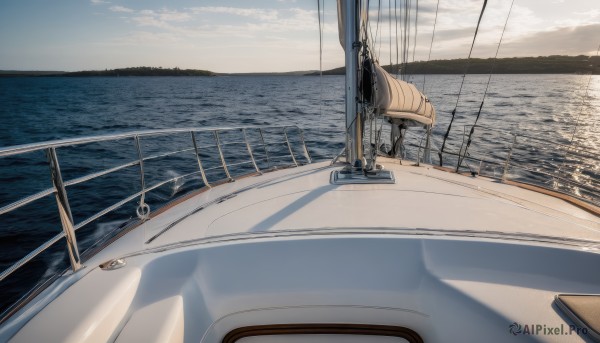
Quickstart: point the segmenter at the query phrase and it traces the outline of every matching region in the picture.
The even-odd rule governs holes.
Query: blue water
[[[309,151],[314,160],[330,158],[342,150],[344,137],[344,79],[340,76],[313,77],[303,76],[231,76],[223,77],[27,78],[0,78],[0,147],[59,139],[149,129],[295,124],[304,129]],[[518,149],[513,150],[513,161],[532,170],[514,168],[510,170],[512,178],[559,187],[596,201],[587,191],[541,173],[546,172],[593,187],[600,181],[600,124],[600,76],[593,77],[585,98],[588,75],[494,75],[479,123],[489,128],[476,131],[469,151],[474,157],[485,156],[500,162],[506,157],[512,137],[507,131],[519,132]],[[61,231],[54,197],[47,197],[10,214],[0,215],[0,271]],[[132,168],[67,190],[76,223],[138,190],[140,183],[137,170]],[[0,207],[51,186],[46,157],[41,153],[30,153],[18,157],[0,158]],[[137,159],[132,140],[94,144],[78,148],[60,148],[58,152],[64,179],[71,179]],[[26,284],[16,282],[18,278],[26,279],[29,285],[45,278],[67,266],[64,245],[61,241],[0,285],[0,312],[28,289]],[[459,151],[463,140],[464,125],[472,125],[483,97],[487,75],[468,75],[465,81],[446,151]],[[439,147],[456,103],[461,75],[434,76],[426,78],[426,93],[437,109],[438,123],[434,129],[435,143]],[[135,216],[135,201],[77,231],[82,251]],[[196,166],[188,154],[146,164],[147,184],[192,172]],[[203,185],[196,177],[167,185],[148,195],[148,201],[153,208]],[[160,153],[163,148],[189,147],[189,137],[184,135],[143,141],[144,154]],[[492,175],[501,174],[501,166],[468,160],[471,168]],[[219,164],[216,154],[201,155],[207,166]],[[422,131],[414,130],[406,144],[415,144],[422,136]],[[228,152],[227,156],[243,156],[245,147],[238,147]],[[422,89],[423,75],[411,78]],[[444,162],[452,165],[456,161],[449,155]],[[225,177],[216,170],[213,179]],[[569,145],[570,149],[561,149],[557,144]],[[223,140],[236,140],[224,134]],[[273,134],[270,139],[282,139]]]

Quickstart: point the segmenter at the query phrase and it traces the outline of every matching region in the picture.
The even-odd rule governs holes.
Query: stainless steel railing
[[[462,143],[457,158],[456,170],[466,166],[471,169],[467,161],[479,162],[476,173],[505,180],[518,180],[522,182],[529,183],[566,194],[594,204],[600,204],[600,176],[591,171],[600,159],[600,154],[575,145],[552,142],[546,138],[537,137],[530,135],[477,125],[475,126],[468,125],[464,127]],[[481,168],[485,164],[496,166],[500,171],[491,175]],[[588,170],[590,175],[577,179],[572,177],[582,168]],[[472,143],[468,144],[469,136],[472,129],[479,135],[471,135]],[[511,174],[512,171],[520,171],[521,174]],[[482,144],[484,137],[487,141]]]
[[[530,184],[568,195],[595,205],[600,205],[600,175],[596,172],[600,158],[600,154],[576,145],[551,142],[547,139],[505,130],[476,125],[471,140],[471,145],[467,144],[472,126],[467,124],[463,130],[462,141],[456,152],[448,148],[442,155],[455,158],[444,162],[444,167],[450,167],[455,171],[467,170],[474,174],[488,177],[504,181],[515,181]],[[425,134],[418,134],[409,130],[404,144],[406,148],[410,148],[417,152],[405,157],[416,160],[418,166],[420,161],[426,161],[425,150]],[[579,173],[578,169],[582,169],[588,172],[586,177],[573,178]],[[434,139],[432,139],[431,151],[439,152]]]
[[[286,165],[296,166],[300,165],[294,144],[298,145],[306,163],[311,163],[311,158],[305,143],[303,130],[296,126],[267,126],[263,127],[250,127],[190,128],[141,131],[61,140],[3,148],[0,148],[0,158],[18,155],[42,150],[46,155],[50,169],[52,187],[7,204],[0,204],[0,216],[53,194],[54,193],[63,230],[0,273],[0,282],[64,237],[66,239],[71,268],[75,272],[83,266],[77,243],[76,232],[86,225],[132,201],[139,198],[139,205],[135,211],[140,221],[148,220],[151,210],[145,200],[146,194],[164,185],[183,178],[199,176],[204,187],[212,187],[207,174],[208,170],[222,169],[228,181],[234,181],[230,168],[250,164],[255,173],[262,173],[254,154],[256,150],[248,138],[248,131],[256,131],[260,148],[264,153],[268,170],[279,166],[269,151],[269,146],[277,144],[286,146],[290,160]],[[139,191],[103,209],[87,218],[75,224],[66,188],[76,185],[135,166],[139,166]],[[79,146],[91,143],[126,140],[132,138],[137,159],[117,166],[68,180],[63,180],[61,169],[56,151],[60,148]],[[144,166],[145,162],[185,152],[194,153],[198,169],[197,171],[160,181],[152,185],[146,185]],[[189,133],[189,147],[148,156],[144,156],[140,140],[156,137],[167,137],[171,135]],[[232,163],[227,162],[223,147],[229,144],[240,144],[246,147],[248,160]],[[201,156],[201,149],[216,148],[220,165],[205,169]],[[199,146],[197,136],[201,133],[212,133],[214,144]],[[284,140],[270,143],[264,139],[266,130],[278,132]],[[240,133],[240,141],[230,142],[223,142],[220,137],[220,133]],[[290,140],[290,133],[295,133],[297,137],[296,141]]]

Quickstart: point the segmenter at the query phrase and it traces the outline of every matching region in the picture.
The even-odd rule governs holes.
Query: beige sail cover
[[[435,122],[436,113],[434,108],[425,95],[420,92],[414,85],[394,78],[380,66],[374,62],[375,78],[375,107],[379,109],[383,114],[392,118],[405,119],[412,120],[427,125],[433,126]]]
[[[411,120],[426,125],[434,126],[436,113],[434,108],[425,95],[420,92],[414,85],[396,79],[388,73],[377,63],[373,63],[375,74],[375,107],[379,109],[384,115],[394,118]],[[338,14],[338,29],[340,44],[345,51],[345,36],[344,31],[345,15],[346,1],[337,0]],[[360,12],[361,18],[366,18],[367,12],[367,8],[361,8]]]

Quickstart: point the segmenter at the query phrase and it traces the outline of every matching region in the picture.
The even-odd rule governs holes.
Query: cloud
[[[235,63],[237,70],[253,70],[264,63],[258,56],[269,56],[281,64],[280,70],[286,69],[283,65],[305,65],[314,68],[318,63],[318,32],[316,4],[312,7],[289,6],[290,8],[263,8],[215,6],[181,7],[151,7],[126,13],[128,17],[122,19],[131,27],[119,37],[113,37],[111,44],[134,47],[146,51],[155,51],[158,57],[167,46],[174,52],[171,57],[178,61],[184,58],[179,56],[201,56],[206,66],[226,64],[240,58],[239,51],[244,51],[243,65]],[[558,21],[541,20],[539,11],[515,4],[512,11],[500,50],[499,57],[563,54],[567,55],[588,54],[597,47],[591,47],[589,41],[600,29],[598,22],[598,11],[576,11],[574,18],[579,23],[589,23],[582,26],[559,25]],[[468,54],[481,8],[481,0],[445,0],[440,6],[431,59],[465,58]],[[482,21],[472,56],[482,58],[494,57],[511,1],[489,2]],[[415,61],[428,59],[435,14],[435,2],[420,4]],[[343,55],[337,40],[337,13],[331,6],[326,8],[324,58],[325,69],[343,64]],[[396,60],[395,31],[392,27],[393,46],[390,54],[388,11],[387,6],[382,6],[377,41],[373,46],[381,60]],[[372,5],[370,26],[375,35],[377,8]],[[414,26],[411,26],[409,61],[413,59]],[[259,67],[265,70],[276,67],[271,63]],[[111,6],[112,12],[116,8],[126,8],[121,6]],[[193,65],[191,61],[179,65]]]
[[[228,14],[240,16],[248,17],[260,20],[274,20],[278,18],[278,11],[270,9],[243,8],[227,7],[194,7],[190,9],[195,13],[193,14],[215,13]]]
[[[190,8],[149,8],[137,11],[123,19],[131,28],[105,44],[106,49],[125,47],[131,48],[135,47],[136,51],[156,51],[156,59],[168,53],[177,64],[192,66],[202,64],[202,69],[225,70],[222,64],[227,65],[229,70],[233,70],[230,64],[236,61],[234,69],[238,71],[249,70],[286,70],[285,64],[295,63],[299,69],[314,69],[318,62],[318,29],[316,9],[289,8],[285,9],[263,8],[238,8],[218,6],[207,6]],[[333,32],[337,37],[336,13],[325,13],[329,20],[325,26],[325,32]],[[341,56],[339,46],[332,44],[335,55]],[[264,64],[265,56],[270,56],[271,63]],[[244,58],[240,59],[240,51],[244,51]],[[185,56],[196,56],[195,60]],[[163,52],[167,46],[169,52]],[[329,56],[325,50],[323,56]]]
[[[441,30],[438,32],[436,32],[436,39],[439,41],[449,41],[457,39],[465,38],[466,37],[472,39],[475,29],[474,27],[469,27],[467,28]]]
[[[573,17],[569,18],[564,18],[557,21],[556,22],[557,27],[575,26],[583,26],[583,25],[599,23],[600,21],[600,9],[592,9],[585,12],[574,12]]]
[[[175,34],[169,33],[159,33],[143,31],[135,31],[128,34],[113,41],[115,44],[120,45],[126,46],[137,45],[143,44],[148,45],[154,44],[163,45],[166,43],[171,43],[178,42],[182,41],[182,38]]]
[[[524,31],[516,30],[509,34],[508,30],[503,39],[499,49],[498,57],[520,57],[558,55],[595,55],[598,44],[589,38],[595,37],[600,30],[600,24],[589,24],[580,26],[551,28],[541,31]],[[436,32],[435,40],[432,52],[432,59],[466,58],[472,41],[474,28],[465,28],[463,29],[447,30]],[[472,56],[476,58],[493,58],[498,47],[501,32],[501,28],[495,31],[491,30],[480,32],[476,41]],[[417,47],[417,59],[426,60],[430,42],[425,34],[419,41]],[[381,55],[386,56],[390,53],[383,44],[384,51]],[[383,42],[387,42],[384,37]]]
[[[150,10],[140,10],[135,17],[131,18],[132,21],[140,26],[145,26],[159,28],[169,32],[185,33],[186,28],[176,26],[175,24],[187,21],[191,19],[191,15],[188,13],[164,8],[158,11]]]
[[[113,12],[124,13],[133,13],[134,11],[135,10],[126,7],[120,6],[113,6],[109,7],[109,10]]]
[[[595,54],[598,47],[596,42],[590,40],[590,37],[596,37],[598,32],[600,32],[600,24],[592,24],[576,27],[563,27],[548,31],[535,33],[524,37],[520,39],[508,42],[500,47],[502,55],[511,56],[534,56],[557,55],[590,55]]]
[[[553,55],[553,54],[574,55],[582,54],[586,55],[595,54],[597,46],[593,39],[600,30],[600,9],[586,9],[585,3],[573,2],[561,7],[553,6],[548,3],[539,2],[520,4],[515,3],[510,13],[498,57]],[[481,1],[461,0],[446,0],[440,3],[431,58],[436,59],[465,58],[469,52],[478,18],[481,10]],[[495,55],[511,5],[511,1],[502,0],[488,3],[479,30],[472,57],[489,58]],[[375,33],[378,13],[377,2],[371,2],[370,15],[370,28],[377,40],[373,46],[377,55],[388,63],[389,55],[394,61],[396,57],[395,45],[396,35],[392,26],[392,48],[391,54],[388,43],[390,38],[388,1],[382,1],[379,25],[379,32]],[[415,60],[424,60],[428,58],[435,14],[435,1],[419,5],[418,32]],[[410,47],[414,42],[414,26],[411,25]],[[394,6],[392,1],[391,17],[394,22]]]
[[[170,29],[173,27],[172,26],[168,24],[168,23],[157,18],[156,16],[152,15],[140,15],[142,16],[137,16],[132,18],[133,22],[134,22],[140,26],[146,26],[166,29]]]
[[[182,22],[187,21],[191,19],[191,15],[190,14],[185,12],[173,11],[165,9],[164,9],[158,13],[159,19],[163,21],[170,22]]]
[[[164,8],[160,10],[140,10],[132,17],[127,19],[128,21],[144,27],[153,27],[169,33],[176,33],[189,38],[206,37],[224,39],[235,37],[257,37],[257,33],[268,34],[280,40],[287,33],[316,31],[318,27],[316,11],[294,8],[282,10],[223,7],[194,7],[181,10],[172,10]],[[325,25],[325,32],[337,32],[337,24],[331,23]],[[239,20],[238,16],[249,18],[249,20]],[[230,16],[230,18],[224,18],[215,14]]]
[[[93,5],[106,4],[110,3],[110,2],[102,0],[90,0],[90,1]]]

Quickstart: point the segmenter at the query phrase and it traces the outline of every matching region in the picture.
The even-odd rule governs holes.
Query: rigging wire
[[[403,39],[402,58],[403,62],[402,71],[402,80],[406,81],[406,70],[408,67],[408,52],[410,44],[410,11],[411,5],[410,0],[404,0],[404,35]]]
[[[395,77],[397,78],[399,71],[399,54],[398,33],[398,17],[397,10],[398,6],[397,5],[397,0],[394,0],[394,6],[395,26],[395,33],[396,53],[396,70],[394,74]],[[391,72],[394,68],[390,68]]]
[[[400,4],[399,9],[400,16],[399,14],[399,16],[401,20],[398,22],[402,22],[402,25],[400,25],[400,52],[401,50],[400,58],[400,62],[401,66],[398,66],[398,73],[402,74],[403,67],[404,49],[404,29],[402,20],[403,16],[403,10],[404,6]]]
[[[484,0],[481,12],[478,20],[470,50],[467,59],[466,67],[462,79],[457,97],[456,103],[454,108],[451,114],[452,116],[443,140],[442,147],[438,153],[439,161],[440,166],[443,166],[442,154],[443,154],[446,142],[450,132],[455,116],[458,105],[463,87],[467,72],[469,67],[471,55],[473,50],[477,35],[481,20],[485,10],[487,4],[487,0]]]
[[[374,44],[375,45],[379,34],[379,28],[381,9],[381,0],[379,0],[378,3],[378,8],[377,21],[375,41]],[[379,49],[376,57],[379,62],[379,58],[381,55],[381,47],[382,45],[381,40],[382,40],[380,36],[379,39]],[[374,46],[374,50],[375,50],[375,46]]]
[[[418,27],[418,20],[419,6],[419,2],[420,1],[416,0],[415,15],[415,36],[414,40],[413,51],[412,62],[414,62],[415,58],[416,47],[417,43]]]
[[[417,42],[418,26],[418,18],[419,6],[419,2],[420,1],[416,0],[415,15],[415,21],[414,26],[415,30],[414,37],[413,48],[412,61],[410,62],[414,62],[415,60],[415,55]]]
[[[459,152],[458,161],[456,171],[458,171],[463,161],[467,154],[468,149],[472,142],[472,136],[474,132],[475,128],[480,117],[486,96],[488,91],[492,76],[495,65],[497,61],[497,58],[505,32],[512,10],[514,4],[514,0],[512,0],[505,23],[502,32],[492,64],[482,99],[480,106],[473,125],[471,127],[466,147],[464,152],[461,158],[460,150]]]
[[[365,47],[365,51],[369,49],[368,48],[371,44],[369,41],[369,32],[371,32],[371,41],[372,39],[372,32],[370,29],[369,13],[370,7],[370,0],[366,0],[366,5],[365,12],[366,14],[364,20],[361,24],[361,30],[365,29],[364,30],[364,40],[366,45]]]
[[[435,34],[437,21],[439,5],[440,0],[438,0],[437,3],[433,28],[433,30],[431,40],[429,53],[428,58],[424,65],[425,67],[430,60],[432,51],[432,50]],[[422,89],[423,93],[425,93],[426,75],[424,71],[423,76],[423,84]]]
[[[401,58],[400,56],[401,64],[400,70],[401,76],[401,78],[404,79],[405,57],[406,57],[405,53],[406,45],[406,5],[408,0],[404,0],[401,6],[400,7],[400,12],[401,34],[401,48],[400,46],[401,54]]]
[[[389,52],[390,68],[390,72],[392,72],[393,74],[392,67],[392,21],[391,4],[391,0],[388,0],[388,5],[389,33]]]
[[[375,48],[376,48],[376,44],[377,34],[379,24],[377,21],[377,25],[375,35],[373,35],[373,31],[372,28],[369,14],[370,10],[370,0],[368,0],[367,3],[367,23],[366,23],[368,30],[368,36],[366,31],[365,34],[368,37],[370,37],[370,41],[369,46],[373,49],[369,49],[373,57],[373,58],[377,59]]]
[[[317,13],[318,17],[319,29],[319,113],[319,123],[318,127],[317,136],[320,136],[321,132],[323,112],[323,66],[322,62],[323,48],[323,42],[324,20],[324,0],[317,0],[318,11]],[[321,18],[321,12],[323,12],[323,18]],[[323,1],[323,5],[321,5],[321,1]]]

